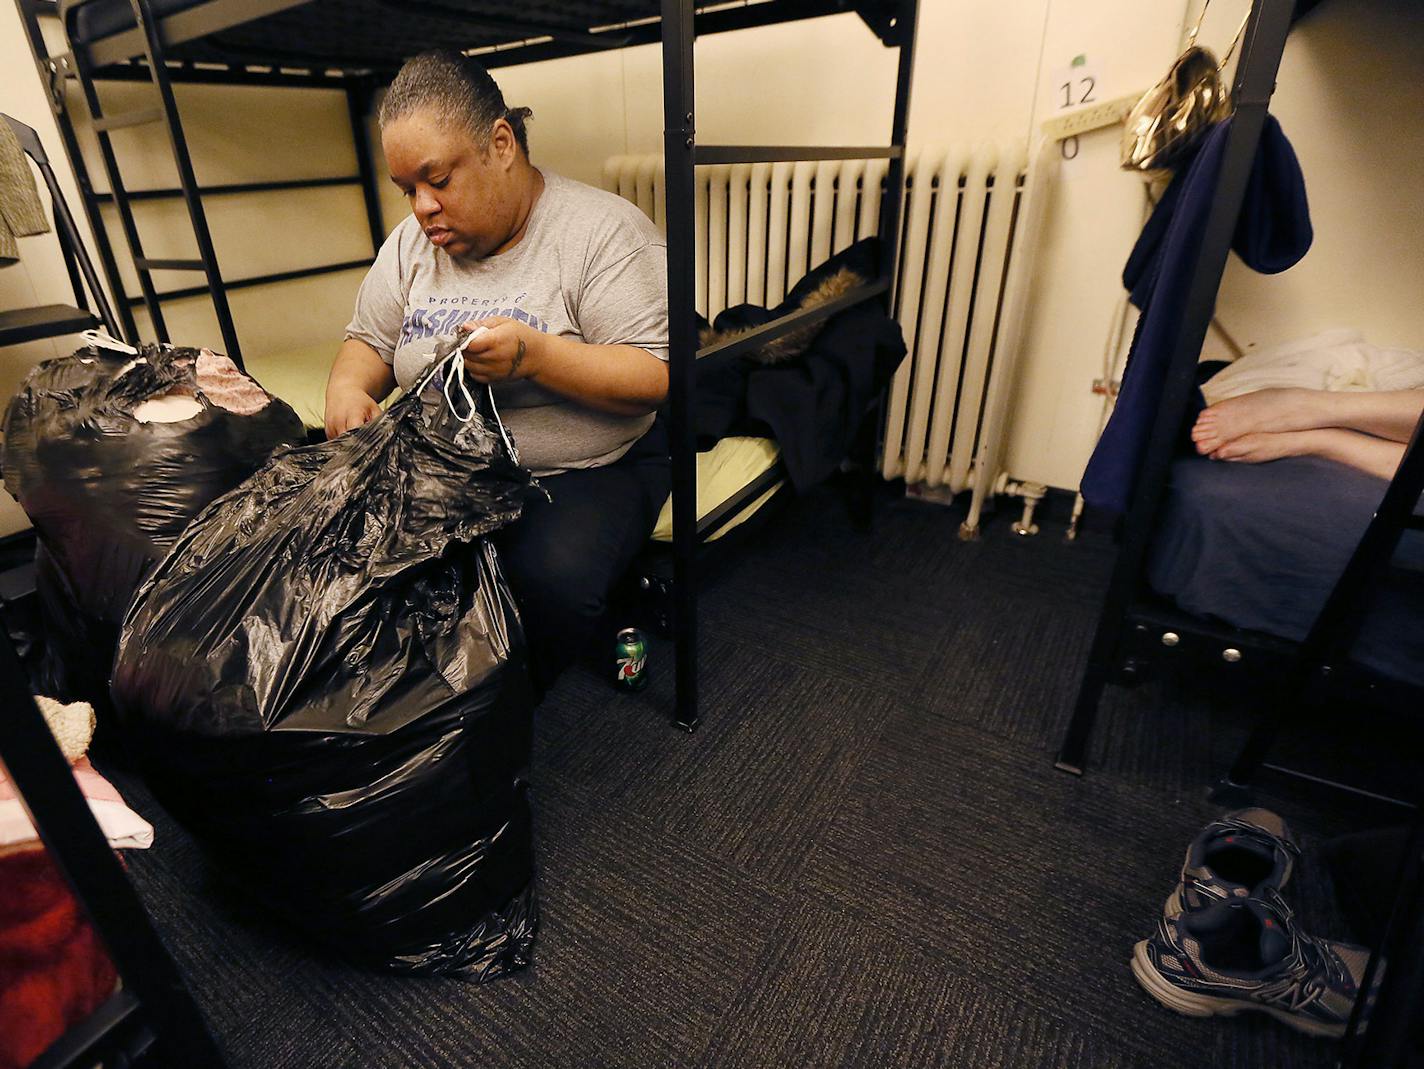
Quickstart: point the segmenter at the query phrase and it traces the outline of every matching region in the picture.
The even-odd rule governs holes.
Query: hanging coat
[[[1187,297],[1210,209],[1217,194],[1224,153],[1232,120],[1228,118],[1208,133],[1196,155],[1172,181],[1146,225],[1126,264],[1122,281],[1141,314],[1115,409],[1085,470],[1080,488],[1091,506],[1115,512],[1126,511],[1141,458],[1158,415],[1158,406],[1173,348],[1184,324]],[[1275,118],[1267,116],[1231,246],[1248,266],[1264,274],[1280,273],[1297,263],[1309,249],[1313,237],[1303,178],[1297,158]]]

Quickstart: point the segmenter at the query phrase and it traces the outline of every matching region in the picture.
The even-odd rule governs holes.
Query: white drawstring
[[[88,345],[98,348],[121,352],[138,357],[140,350],[112,337],[107,331],[96,329],[90,329],[82,332],[80,336]]]
[[[464,424],[472,422],[478,414],[477,402],[465,384],[463,372],[463,344],[443,359],[437,359],[414,391],[418,397],[435,376],[444,371],[443,394],[453,415]],[[506,449],[514,463],[519,463],[517,450],[500,417],[491,386],[486,385],[485,389],[494,420]],[[467,408],[467,414],[461,415],[452,393],[457,386]]]
[[[486,390],[494,420],[500,432],[501,437],[513,463],[519,464],[518,451],[508,434],[500,416],[494,397],[492,386],[487,386]]]
[[[446,359],[446,371],[443,393],[452,413],[463,423],[470,423],[477,416],[477,403],[465,384],[463,372],[463,358],[461,352],[458,350]],[[467,406],[467,415],[461,416],[451,393],[453,386],[457,386]]]

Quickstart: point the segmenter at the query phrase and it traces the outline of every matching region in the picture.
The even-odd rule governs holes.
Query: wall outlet
[[[1085,105],[1047,119],[1041,125],[1041,130],[1048,139],[1056,141],[1120,123],[1126,118],[1143,94],[1139,92],[1111,100]]]

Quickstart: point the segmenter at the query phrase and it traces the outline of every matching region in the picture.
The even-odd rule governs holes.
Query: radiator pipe
[[[1082,515],[1085,507],[1085,500],[1080,491],[1076,495],[1067,530],[1064,538],[1069,541],[1076,540]]]
[[[1010,526],[1016,535],[1027,537],[1039,533],[1039,527],[1034,522],[1034,513],[1048,491],[1048,487],[1041,483],[1011,481],[1007,473],[1001,473],[994,481],[987,496],[997,497],[1020,497],[1023,501],[1023,511],[1021,517]],[[980,526],[976,518],[961,523],[958,534],[961,541],[975,541],[980,535]],[[971,469],[966,488],[971,490],[976,484],[977,470]]]
[[[1020,537],[1028,537],[1039,533],[1039,527],[1034,521],[1034,514],[1038,505],[1047,494],[1047,486],[1040,483],[1007,483],[1004,493],[1010,496],[1017,496],[1023,498],[1023,511],[1020,519],[1011,525],[1011,530]]]

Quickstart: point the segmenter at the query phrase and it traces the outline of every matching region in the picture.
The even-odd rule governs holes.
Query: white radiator
[[[881,467],[885,477],[954,493],[974,487],[967,533],[975,532],[984,499],[999,476],[1006,411],[1021,334],[1034,249],[1040,227],[1052,153],[1039,153],[1031,166],[1023,146],[986,144],[977,146],[930,146],[907,159],[901,257],[894,302],[910,354],[895,377],[889,393]],[[809,268],[877,229],[887,160],[849,160],[703,167],[697,170],[696,231],[696,308],[710,320],[727,307],[745,302],[772,307]],[[664,173],[660,155],[610,157],[604,167],[604,187],[635,203],[662,227],[665,222]]]

